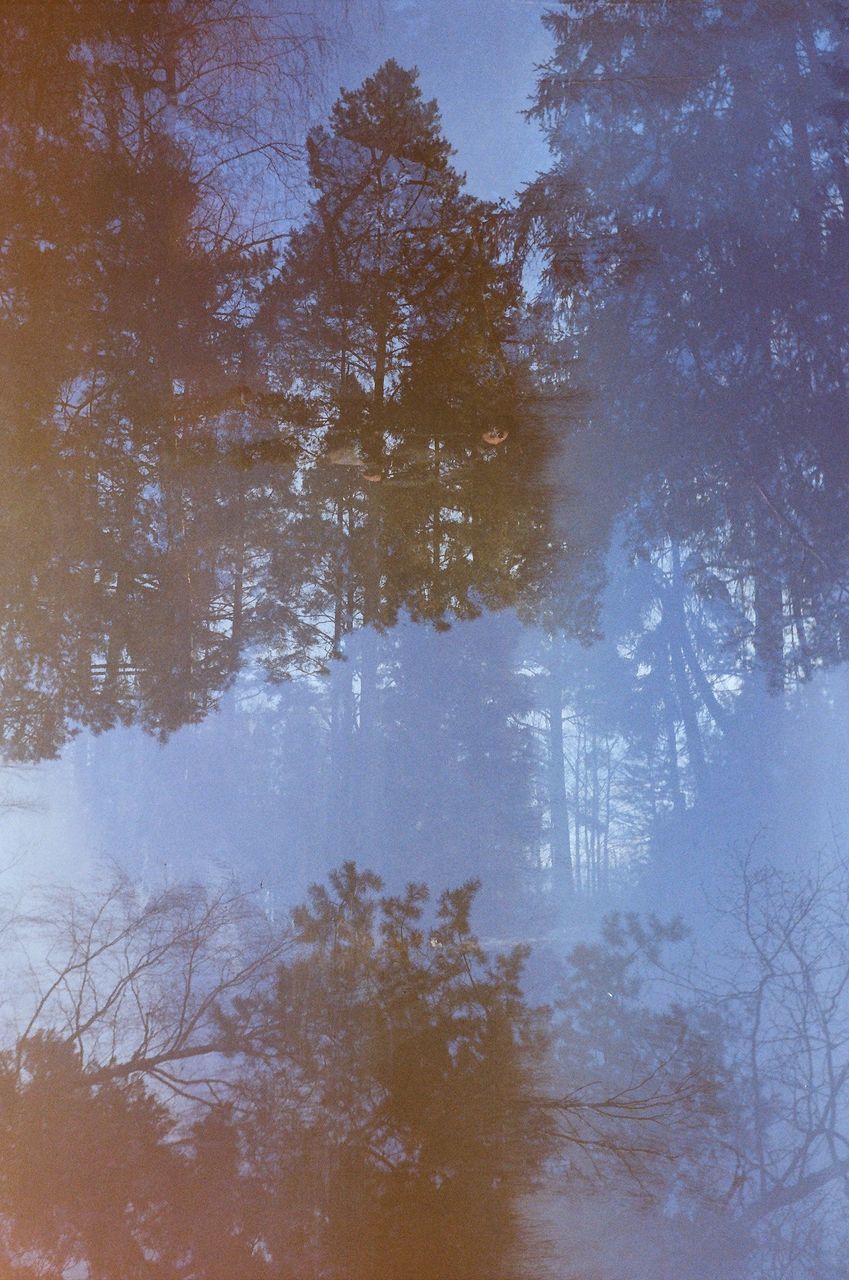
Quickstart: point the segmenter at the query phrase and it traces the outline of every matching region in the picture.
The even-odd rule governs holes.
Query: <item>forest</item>
[[[16,849],[4,846],[4,992],[0,1030],[0,1258],[20,1280],[476,1280],[841,1280],[849,1151],[849,809],[845,799],[849,510],[849,12],[842,0],[559,0],[538,15],[510,0],[511,23],[543,21],[550,53],[528,86],[528,119],[546,138],[547,168],[498,200],[473,194],[418,69],[389,58],[353,87],[326,94],[336,45],[368,22],[369,0],[310,0],[297,12],[258,0],[68,0],[0,6],[0,519],[0,748],[9,780],[65,766],[98,864],[63,887],[19,893]]]

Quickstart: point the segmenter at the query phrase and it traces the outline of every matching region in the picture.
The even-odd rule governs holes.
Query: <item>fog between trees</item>
[[[558,3],[545,19],[552,53],[529,92],[552,157],[544,173],[500,201],[473,196],[415,71],[389,59],[314,122],[335,13],[318,4],[296,19],[251,3],[9,5],[2,13],[1,451],[5,485],[0,662],[3,753],[10,767],[60,760],[87,825],[85,838],[121,868],[50,903],[9,912],[10,1006],[3,1061],[3,1242],[11,1275],[366,1276],[492,1275],[839,1276],[844,1128],[845,696],[846,13],[834,2]]]

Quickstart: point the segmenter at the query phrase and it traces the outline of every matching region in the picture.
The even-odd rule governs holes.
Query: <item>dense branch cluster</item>
[[[17,966],[16,1023],[0,1056],[0,1140],[5,1151],[0,1206],[6,1264],[13,1276],[56,1275],[83,1263],[92,1277],[131,1276],[249,1276],[370,1275],[378,1256],[386,1276],[522,1275],[523,1201],[544,1187],[576,1205],[612,1191],[636,1204],[647,1222],[664,1217],[671,1195],[688,1218],[725,1215],[743,1268],[793,1254],[830,1276],[826,1239],[845,1179],[847,956],[833,945],[849,885],[845,864],[832,864],[808,879],[781,877],[751,853],[717,919],[734,951],[733,966],[682,966],[672,952],[686,936],[680,924],[613,914],[596,942],[581,943],[560,965],[555,1005],[533,1008],[521,993],[528,948],[487,952],[470,927],[475,883],[444,892],[431,910],[426,886],[411,883],[401,895],[385,894],[380,878],[347,862],[280,927],[235,889],[180,886],[146,892],[116,875],[85,891],[67,891],[8,921],[25,963]],[[816,1208],[821,1242],[799,1240],[798,1222]]]
[[[21,1016],[4,1044],[0,1077],[0,1237],[15,1275],[60,1277],[339,1278],[418,1275],[473,1280],[512,1274],[522,1201],[548,1180],[570,1204],[605,1186],[702,1241],[724,1220],[723,1247],[749,1277],[839,1277],[839,1193],[848,1178],[846,868],[840,863],[800,879],[749,858],[724,920],[734,968],[699,975],[663,958],[683,940],[679,928],[620,914],[561,963],[551,1009],[531,1008],[521,990],[525,953],[482,946],[470,928],[473,882],[429,904],[422,884],[393,897],[366,865],[401,884],[412,865],[443,884],[462,866],[482,880],[477,909],[489,932],[560,937],[567,914],[624,890],[693,883],[722,844],[768,824],[777,865],[822,842],[829,781],[797,787],[811,723],[844,733],[838,704],[811,684],[847,659],[847,286],[849,19],[839,0],[561,0],[543,17],[553,43],[529,113],[547,132],[552,165],[510,204],[470,196],[416,72],[388,61],[308,127],[337,2],[289,8],[250,0],[71,0],[0,7],[0,463],[5,503],[0,546],[0,743],[5,761],[38,763],[91,734],[78,785],[96,787],[105,731],[138,725],[223,792],[226,814],[172,777],[110,779],[115,848],[130,821],[163,858],[233,858],[279,897],[350,857],[281,930],[231,886],[143,891],[124,877],[55,899],[15,923],[31,985],[8,991]]]

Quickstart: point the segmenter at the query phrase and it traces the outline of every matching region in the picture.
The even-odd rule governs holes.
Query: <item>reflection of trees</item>
[[[226,388],[239,345],[236,319],[245,305],[245,288],[263,260],[248,234],[213,218],[216,204],[201,169],[246,130],[262,67],[272,74],[272,46],[241,5],[66,6],[46,22],[36,6],[6,6],[3,16],[4,91],[9,112],[0,161],[10,199],[3,207],[3,461],[10,498],[4,577],[4,735],[9,755],[33,759],[54,753],[74,723],[103,728],[139,714],[153,729],[164,732],[205,713],[235,665],[221,630],[217,552],[193,544],[188,525],[204,545],[215,529],[195,519],[212,494],[187,491],[173,452],[193,452],[187,438],[203,421],[183,422],[176,388]],[[257,57],[249,60],[243,42],[255,42]]]
[[[518,986],[522,952],[487,960],[468,923],[474,886],[442,894],[431,927],[424,922],[425,887],[412,884],[401,897],[377,899],[380,881],[348,864],[294,916],[303,954],[278,972],[276,987],[261,1002],[263,1068],[248,1085],[255,1110],[248,1126],[251,1157],[274,1205],[275,1230],[269,1242],[275,1256],[327,1258],[328,1274],[371,1276],[379,1257],[382,1275],[465,1276],[508,1274],[515,1226],[513,1199],[539,1157],[539,1140],[517,1100],[530,1086],[529,1068],[541,1046],[536,1016],[524,1003]]]
[[[576,1186],[631,1188],[658,1219],[655,1228],[643,1218],[650,1260],[653,1231],[663,1240],[669,1195],[696,1227],[696,1250],[707,1270],[748,1277],[839,1277],[845,1268],[843,1225],[846,1168],[847,1071],[845,1062],[848,970],[843,924],[848,883],[845,860],[821,861],[811,874],[781,874],[753,850],[740,862],[712,921],[723,942],[695,963],[675,961],[668,951],[681,930],[625,914],[609,918],[599,942],[578,946],[570,958],[555,1015],[554,1047],[566,1079],[582,1079],[591,1064],[598,1089],[608,1089],[620,1106],[609,1115],[593,1115],[582,1133],[579,1114],[568,1118],[578,1140],[567,1176]],[[628,1104],[648,1079],[658,1111],[646,1129],[626,1124]],[[651,1274],[651,1262],[642,1262],[638,1246],[630,1275]],[[736,1270],[724,1252],[731,1244],[737,1257]]]
[[[566,958],[552,1011],[529,1007],[520,988],[526,948],[488,954],[469,926],[474,884],[444,893],[432,909],[423,884],[386,896],[378,877],[346,863],[279,929],[227,886],[215,892],[178,886],[146,896],[123,881],[72,894],[6,926],[24,945],[25,966],[10,975],[20,1031],[0,1054],[0,1239],[9,1275],[55,1275],[85,1261],[93,1277],[174,1275],[283,1277],[320,1274],[455,1277],[525,1274],[521,1203],[543,1191],[561,1196],[565,1214],[593,1215],[610,1194],[636,1206],[646,1247],[674,1223],[701,1242],[705,1265],[733,1245],[745,1276],[838,1276],[830,1242],[845,1175],[847,956],[837,936],[845,911],[847,868],[838,862],[807,878],[782,876],[748,858],[716,921],[728,943],[726,958],[695,966],[674,956],[685,935],[681,926],[619,914]],[[642,1242],[634,1241],[633,1275],[642,1275]]]
[[[431,620],[474,615],[481,607],[514,604],[530,589],[547,532],[545,495],[540,488],[542,422],[533,409],[530,379],[515,353],[521,300],[518,263],[507,251],[505,211],[464,194],[433,104],[422,101],[414,75],[389,62],[357,92],[343,94],[326,128],[309,135],[310,177],[315,196],[304,224],[292,237],[278,275],[266,291],[259,323],[271,376],[286,390],[305,389],[319,412],[321,429],[314,438],[303,538],[327,551],[323,579],[315,584],[325,624],[332,624],[334,653],[356,625],[381,627],[394,622],[400,611]]]
[[[443,629],[489,610],[512,609],[528,620],[550,605],[545,586],[562,551],[544,478],[558,413],[536,394],[521,331],[522,296],[505,210],[465,194],[433,105],[422,100],[413,75],[391,64],[338,104],[328,126],[309,137],[314,201],[279,264],[264,247],[208,233],[209,195],[171,118],[150,112],[144,143],[122,148],[89,118],[83,71],[72,80],[65,112],[53,111],[49,142],[40,141],[41,105],[23,99],[14,161],[43,195],[30,211],[21,206],[3,265],[16,317],[3,332],[9,368],[3,466],[10,479],[0,649],[4,750],[11,759],[36,760],[55,755],[76,729],[138,724],[162,739],[207,717],[244,666],[275,681],[322,672],[326,681],[308,686],[321,733],[300,791],[321,788],[328,801],[323,845],[332,859],[354,850],[366,859],[391,825],[403,791],[386,746],[404,720],[407,657],[417,645],[387,631],[409,618]],[[445,866],[476,826],[498,850],[502,893],[510,893],[536,857],[526,733],[512,740],[517,697],[507,644],[486,655],[471,638],[456,670],[448,647],[427,656],[437,682],[463,681],[467,726],[458,714],[440,718],[439,789]],[[251,753],[260,806],[287,801],[292,756],[285,694],[272,691],[256,712],[228,717],[234,758]],[[596,584],[577,554],[568,564],[588,605],[575,629],[587,631]],[[410,832],[408,857],[436,835],[430,824]],[[481,716],[472,691],[485,685],[496,702]],[[484,783],[493,771],[501,776],[497,806]],[[462,752],[468,760],[452,774],[448,762]],[[55,58],[70,57],[58,36]]]
[[[206,718],[246,665],[279,680],[306,674],[316,738],[307,785],[328,796],[325,847],[369,858],[410,796],[393,750],[417,779],[405,841],[410,855],[465,847],[471,827],[505,873],[501,893],[520,883],[603,894],[633,852],[683,843],[689,812],[738,774],[762,688],[785,692],[842,655],[843,597],[841,342],[842,32],[831,11],[810,3],[761,28],[734,9],[583,5],[553,13],[556,52],[540,83],[539,104],[551,128],[554,168],[528,192],[524,212],[549,252],[549,291],[528,315],[506,210],[465,193],[433,104],[422,100],[414,75],[390,63],[342,98],[308,143],[312,203],[279,260],[252,233],[215,222],[225,138],[214,132],[242,88],[211,75],[206,106],[190,89],[200,56],[218,66],[227,38],[224,6],[214,8],[209,50],[193,41],[193,5],[143,6],[127,19],[109,7],[114,38],[103,57],[86,8],[44,32],[41,71],[19,15],[4,48],[10,116],[2,161],[12,195],[3,212],[3,465],[9,493],[0,584],[5,605],[0,636],[5,754],[28,761],[55,754],[75,728],[137,723],[161,737]],[[270,749],[249,784],[267,806],[303,787],[280,691],[227,724]],[[404,630],[407,617],[445,627],[507,609],[547,632],[509,648],[510,621],[491,618],[450,652]],[[553,359],[546,319],[580,356],[580,380],[599,389],[580,426],[563,431],[569,363]],[[604,644],[587,653],[567,637],[596,634],[602,548],[622,512],[627,554],[613,559]],[[185,34],[167,56],[186,69],[175,105],[167,101],[164,26],[182,16]],[[438,758],[406,727],[414,708],[425,711],[441,745]],[[549,485],[555,435],[566,445],[556,520]],[[443,709],[426,706],[415,662],[446,692]],[[188,112],[204,109],[212,123],[189,144]],[[750,65],[765,68],[765,97],[751,95]]]
[[[4,330],[5,465],[11,490],[3,636],[4,734],[8,756],[33,760],[54,754],[74,729],[138,722],[162,737],[210,712],[249,651],[275,678],[324,669],[356,629],[391,626],[402,612],[439,623],[507,605],[529,607],[551,536],[541,475],[545,429],[515,344],[521,297],[516,266],[507,254],[505,213],[464,194],[433,106],[421,100],[412,74],[390,64],[361,90],[340,99],[329,129],[312,133],[309,147],[317,200],[280,266],[248,236],[210,231],[210,194],[198,173],[198,156],[157,97],[160,26],[135,32],[152,64],[139,99],[116,71],[136,56],[116,33],[108,63],[76,61],[74,38],[96,40],[93,31],[54,33],[47,63],[66,66],[68,83],[56,102],[19,92],[6,160],[22,186],[20,203],[13,202],[2,266],[10,307]],[[378,641],[364,634],[333,733],[344,738],[368,720],[378,678]],[[208,81],[210,121],[226,112],[228,87]],[[5,55],[19,79],[29,65],[22,37]],[[208,38],[226,39],[216,10]],[[188,34],[189,47],[174,59],[201,57]],[[201,109],[187,87],[187,110]]]
[[[215,891],[179,886],[146,895],[122,878],[89,889],[50,896],[34,914],[13,922],[28,965],[29,1012],[24,1013],[17,1043],[3,1052],[0,1079],[2,1095],[2,1247],[7,1274],[61,1276],[73,1265],[87,1265],[91,1277],[184,1275],[188,1249],[211,1248],[210,1215],[215,1214],[219,1259],[240,1274],[255,1276],[250,1250],[238,1239],[232,1198],[226,1216],[214,1196],[230,1170],[226,1158],[226,1112],[204,1116],[217,1089],[227,1089],[227,1072],[213,1054],[226,1045],[218,1013],[237,994],[245,995],[269,978],[287,943],[245,899],[227,886]],[[183,1126],[179,1107],[168,1106],[167,1099],[205,1098],[207,1105]],[[209,1269],[209,1277],[234,1273]]]
[[[471,1276],[508,1274],[515,1226],[514,1199],[542,1157],[542,1133],[528,1119],[531,1072],[544,1044],[540,1015],[525,1004],[519,986],[523,951],[488,959],[469,926],[474,885],[443,894],[429,922],[425,886],[411,885],[401,897],[381,897],[379,878],[347,864],[294,915],[294,931],[275,930],[237,894],[174,888],[147,898],[124,883],[50,904],[49,916],[20,921],[37,985],[19,1042],[2,1054],[0,1141],[5,1149],[0,1188],[5,1264],[24,1277],[30,1265],[56,1275],[74,1262],[87,1264],[93,1277],[187,1275],[307,1276],[317,1274]]]
[[[575,677],[585,661],[571,649],[539,656],[544,679],[553,658],[566,720],[567,812],[573,853],[586,840],[583,874],[594,876],[599,830],[621,848],[636,840],[684,842],[681,823],[688,808],[719,795],[716,764],[732,773],[751,750],[755,719],[776,720],[764,694],[785,694],[844,656],[846,623],[845,422],[846,288],[846,30],[840,7],[828,3],[606,4],[585,0],[556,6],[546,20],[555,48],[540,77],[534,109],[550,140],[552,167],[527,190],[522,212],[538,234],[548,270],[542,302],[579,361],[580,374],[591,393],[585,424],[567,447],[564,475],[589,489],[620,542],[612,561],[617,580],[605,621],[608,642],[591,696]],[[585,724],[587,748],[574,748],[576,772],[590,776],[588,798],[570,777],[569,724]],[[612,790],[612,820],[598,819],[594,788],[605,802]],[[539,698],[548,713],[550,688]]]
[[[338,18],[338,9],[313,0],[298,12],[274,13],[248,0],[127,0],[123,5],[97,0],[86,5],[67,5],[51,13],[23,2],[6,5],[2,13],[4,116],[18,127],[35,108],[40,114],[45,133],[23,131],[21,136],[40,153],[40,163],[61,163],[62,130],[71,119],[98,149],[138,162],[170,134],[178,135],[205,201],[204,232],[238,241],[238,235],[261,210],[255,180],[269,170],[285,185],[292,185],[298,135],[331,19]],[[103,199],[115,194],[114,174],[101,168]],[[72,180],[76,171],[68,152],[63,176]],[[26,184],[26,169],[9,192],[17,195]],[[69,205],[78,188],[68,185]]]

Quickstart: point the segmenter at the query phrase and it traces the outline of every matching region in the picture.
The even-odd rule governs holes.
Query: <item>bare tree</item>
[[[307,0],[292,6],[268,0],[127,0],[119,5],[101,2],[52,7],[47,18],[41,6],[13,3],[2,6],[0,64],[9,75],[3,103],[14,120],[27,96],[26,84],[38,84],[48,104],[44,127],[48,133],[56,127],[56,102],[71,103],[73,120],[110,165],[143,175],[163,151],[179,154],[196,195],[197,227],[205,242],[236,248],[271,234],[270,215],[279,220],[284,195],[297,189],[302,172],[303,142],[314,104],[322,89],[321,73],[350,7],[347,0]]]
[[[252,899],[229,883],[213,888],[182,884],[148,893],[117,871],[89,888],[62,889],[45,896],[38,910],[17,918],[14,928],[26,958],[23,986],[28,998],[18,998],[24,1013],[19,1019],[15,1059],[19,1071],[30,1039],[47,1033],[73,1047],[90,1084],[140,1075],[176,1094],[215,1099],[228,1084],[225,1058],[252,1052],[252,1025],[242,1022],[239,1044],[235,1044],[222,1019],[237,998],[250,998],[270,977],[290,942],[287,932],[271,923]]]
[[[732,967],[713,979],[713,1000],[726,1008],[735,1031],[733,1069],[742,1087],[746,1120],[738,1148],[739,1173],[732,1191],[742,1222],[765,1239],[774,1255],[792,1259],[800,1274],[830,1274],[823,1253],[824,1242],[838,1238],[849,1175],[849,861],[842,857],[819,860],[809,872],[789,873],[763,863],[752,850],[740,864],[739,894],[723,909],[739,929],[739,942],[732,954]]]
[[[548,1103],[571,1180],[594,1190],[612,1185],[652,1207],[661,1235],[671,1201],[690,1219],[724,1223],[746,1257],[746,1278],[834,1279],[845,1274],[845,1198],[849,1181],[849,860],[836,856],[797,873],[774,867],[755,848],[743,857],[711,923],[709,950],[678,960],[666,954],[666,943],[681,941],[682,929],[624,915],[609,917],[600,941],[577,946],[570,957],[555,1026],[555,1066],[570,1085]]]

